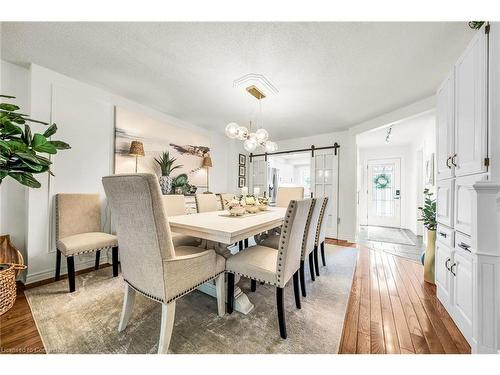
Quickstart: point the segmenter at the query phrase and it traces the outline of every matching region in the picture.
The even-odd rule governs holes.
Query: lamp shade
[[[145,156],[144,150],[143,143],[139,141],[132,141],[130,146],[129,155],[138,156]]]
[[[214,166],[212,164],[212,160],[210,156],[206,156],[203,158],[202,167],[210,167]]]

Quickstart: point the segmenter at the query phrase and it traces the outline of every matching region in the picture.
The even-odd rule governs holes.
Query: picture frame
[[[245,186],[245,177],[239,177],[238,180],[238,188],[241,188]]]
[[[246,167],[243,165],[239,165],[239,171],[238,176],[241,177],[245,177],[246,171]]]
[[[242,154],[239,154],[239,165],[244,165],[242,166],[246,165],[246,155]]]

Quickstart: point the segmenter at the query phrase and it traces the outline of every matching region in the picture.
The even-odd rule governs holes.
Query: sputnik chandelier
[[[262,126],[254,132],[252,130],[252,123],[251,120],[249,128],[241,126],[234,122],[229,123],[226,127],[225,130],[227,136],[232,139],[237,139],[243,141],[245,150],[249,152],[253,152],[260,146],[268,153],[275,152],[278,148],[277,144],[269,139],[269,134]],[[246,91],[257,99],[259,104],[261,121],[262,121],[262,109],[261,100],[266,97],[265,94],[254,85],[246,87]]]

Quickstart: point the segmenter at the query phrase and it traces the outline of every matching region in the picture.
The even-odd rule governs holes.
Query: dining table
[[[259,211],[256,213],[247,213],[241,216],[232,216],[227,210],[198,213],[174,216],[169,217],[170,228],[174,232],[195,237],[201,239],[201,246],[207,249],[213,249],[219,254],[227,258],[234,255],[231,249],[231,245],[259,234],[281,226],[284,220],[286,212],[286,208],[276,207],[269,207],[264,211]],[[236,284],[235,289],[235,296],[234,309],[244,314],[248,314],[254,307],[247,295]],[[197,289],[216,298],[215,283],[212,281],[204,284]],[[240,280],[237,277],[236,283]]]

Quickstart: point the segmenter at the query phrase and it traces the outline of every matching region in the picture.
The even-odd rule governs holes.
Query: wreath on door
[[[379,189],[385,189],[390,182],[390,178],[389,175],[385,174],[378,174],[374,179],[374,183],[376,188]]]

